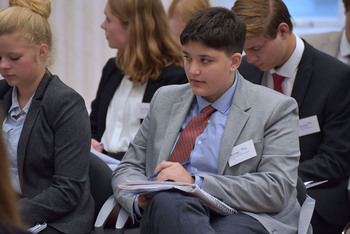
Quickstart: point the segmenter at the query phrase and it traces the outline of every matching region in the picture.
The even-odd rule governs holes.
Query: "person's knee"
[[[181,192],[169,190],[170,191],[161,191],[156,193],[148,205],[147,209],[151,209],[155,211],[160,212],[165,209],[165,212],[168,212],[170,208],[171,209],[176,207],[183,202],[183,196],[184,196]]]

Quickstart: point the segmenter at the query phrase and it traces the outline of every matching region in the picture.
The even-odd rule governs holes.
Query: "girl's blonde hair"
[[[34,46],[39,45],[43,43],[48,46],[48,55],[46,59],[46,66],[50,66],[52,63],[51,50],[52,52],[52,35],[50,26],[48,21],[51,11],[51,0],[9,0],[9,7],[1,11],[0,12],[0,35],[15,33],[19,33],[21,38],[29,43]]]
[[[185,25],[195,14],[201,10],[203,10],[211,7],[209,1],[210,0],[173,0],[168,10],[168,17],[169,19],[174,18],[178,20],[180,22]]]
[[[124,74],[129,75],[133,83],[145,83],[149,79],[156,80],[167,66],[174,64],[183,67],[182,47],[176,40],[172,32],[163,6],[160,0],[108,0],[111,11],[121,22],[123,26],[128,28],[129,32],[129,41],[125,50],[118,50],[116,61],[116,66],[124,72]]]

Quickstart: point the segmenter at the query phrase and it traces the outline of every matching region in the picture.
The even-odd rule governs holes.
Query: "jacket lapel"
[[[313,67],[312,69],[313,57],[314,57],[312,51],[310,51],[311,47],[308,43],[304,41],[305,47],[303,55],[300,62],[298,66],[298,72],[297,72],[292,92],[291,96],[297,101],[299,108],[300,109],[303,103],[304,98],[306,94],[312,75]]]
[[[17,158],[18,166],[18,171],[21,184],[23,180],[23,167],[26,149],[31,133],[33,127],[40,111],[40,106],[47,87],[51,81],[53,77],[53,76],[49,74],[45,74],[40,83],[33,98],[25,120],[19,141],[18,146]]]
[[[244,126],[249,118],[249,114],[245,112],[251,107],[248,101],[247,96],[249,92],[246,85],[247,81],[244,80],[240,74],[239,74],[237,78],[237,85],[232,103],[228,117],[226,123],[225,128],[221,142],[220,147],[218,162],[218,174],[221,175],[223,174],[228,161],[231,154],[232,148],[235,146]]]
[[[6,80],[2,80],[0,84],[0,93],[1,95],[0,100],[1,98],[0,104],[4,113],[4,119],[11,106],[12,102],[12,87],[8,85],[7,84]]]
[[[188,85],[188,89],[184,92],[179,95],[179,101],[173,105],[170,115],[169,124],[166,130],[165,136],[160,152],[160,156],[158,159],[157,165],[163,160],[168,160],[170,153],[175,142],[184,120],[190,108],[193,101],[194,96],[195,97],[189,84]]]

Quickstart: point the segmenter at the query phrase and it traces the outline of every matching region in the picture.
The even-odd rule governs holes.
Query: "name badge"
[[[230,157],[229,162],[229,166],[231,167],[244,161],[254,157],[258,155],[257,154],[254,145],[253,140],[249,140],[249,141],[242,143],[234,147],[233,148]]]
[[[138,117],[138,118],[143,119],[145,118],[150,108],[150,103],[141,103],[140,106]]]
[[[312,116],[305,118],[299,120],[299,137],[312,134],[315,133],[320,132],[320,129],[318,120],[316,115],[315,115],[313,116]]]

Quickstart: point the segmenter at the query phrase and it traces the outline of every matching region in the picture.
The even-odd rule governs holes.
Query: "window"
[[[342,0],[307,0],[309,1],[301,0],[283,0],[287,6],[294,21],[295,29],[296,34],[330,31],[339,30],[344,26],[345,19],[344,12],[344,8]]]
[[[344,25],[345,19],[344,12],[344,8],[342,0],[283,0],[288,8],[293,20],[294,26],[295,24],[294,32],[299,35],[309,33],[313,33],[329,31],[337,31],[341,30]],[[231,9],[235,1],[219,0],[210,0],[212,6],[221,6],[226,8]]]

